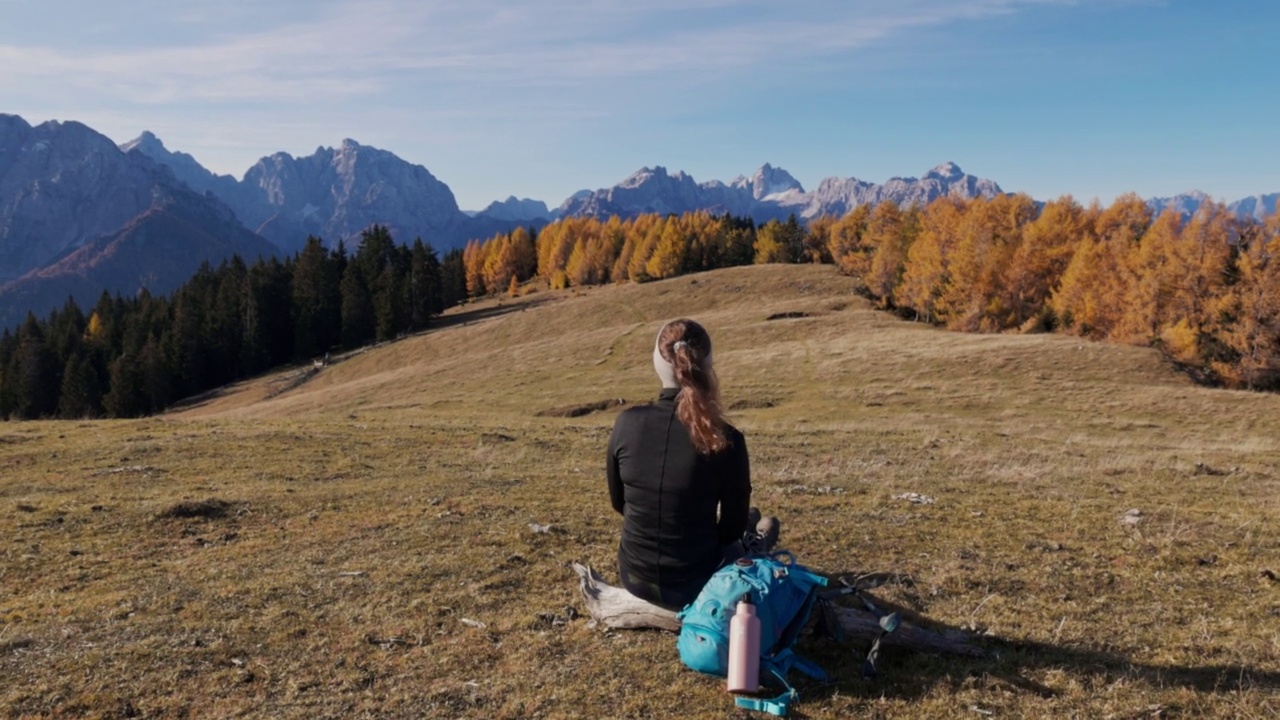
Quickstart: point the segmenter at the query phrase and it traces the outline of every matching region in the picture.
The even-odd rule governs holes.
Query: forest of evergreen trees
[[[1250,389],[1280,390],[1280,211],[1263,223],[1237,219],[1222,205],[1208,204],[1189,220],[1170,210],[1156,217],[1134,194],[1086,207],[1067,197],[1040,205],[1023,194],[986,199],[941,198],[923,207],[861,206],[842,218],[820,218],[804,226],[794,218],[757,225],[749,219],[698,213],[629,219],[566,218],[534,235],[523,227],[450,252],[441,260],[428,244],[396,245],[385,227],[368,229],[351,257],[341,244],[329,251],[314,237],[290,260],[262,259],[250,266],[238,258],[201,270],[172,296],[102,297],[87,315],[71,301],[42,321],[30,315],[20,329],[0,335],[0,418],[132,417],[159,411],[173,402],[289,362],[298,362],[428,327],[431,317],[462,300],[543,285],[555,288],[662,279],[686,273],[754,263],[835,263],[883,308],[919,320],[966,332],[1056,332],[1156,347],[1202,381]]]
[[[317,238],[309,238],[303,250],[288,260],[260,259],[250,266],[237,256],[214,268],[206,264],[171,297],[154,297],[145,291],[130,299],[104,293],[87,315],[72,299],[42,322],[30,314],[15,333],[6,329],[0,337],[0,418],[46,418],[133,417],[156,412],[179,400],[286,363],[306,361],[336,349],[353,348],[427,327],[431,317],[466,297],[461,250],[441,258],[419,239],[410,246],[396,245],[386,229],[374,226],[363,234],[357,251],[349,257],[342,243],[328,251]]]

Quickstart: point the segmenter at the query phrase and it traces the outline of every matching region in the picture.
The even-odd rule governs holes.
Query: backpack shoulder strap
[[[739,696],[735,698],[735,705],[745,709],[763,712],[780,717],[786,716],[794,699],[794,689],[771,699],[758,698]]]
[[[750,710],[765,712],[778,717],[786,717],[792,704],[798,700],[798,693],[786,680],[784,671],[780,672],[776,669],[771,669],[772,673],[785,689],[783,693],[773,698],[759,698],[739,696],[735,697],[735,705]]]

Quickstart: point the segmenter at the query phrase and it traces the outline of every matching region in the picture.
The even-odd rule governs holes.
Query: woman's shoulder
[[[745,436],[738,428],[726,422],[724,427],[726,437],[729,441],[731,445],[745,445]]]
[[[623,407],[619,413],[615,421],[615,426],[638,422],[640,422],[647,416],[660,410],[654,403],[643,403]]]

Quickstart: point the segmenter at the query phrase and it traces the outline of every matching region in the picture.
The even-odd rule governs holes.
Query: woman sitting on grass
[[[692,601],[717,568],[751,550],[766,550],[777,538],[777,521],[773,518],[762,519],[750,503],[751,488],[748,455],[743,434],[723,419],[712,361],[711,339],[704,328],[693,320],[679,319],[666,324],[658,333],[652,360],[663,387],[656,403],[626,409],[617,419],[610,439],[607,462],[608,485],[613,508],[625,517],[618,559],[622,584],[632,595],[668,609],[679,609]]]

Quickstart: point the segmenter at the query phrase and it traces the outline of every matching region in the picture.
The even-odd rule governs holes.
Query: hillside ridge
[[[844,400],[867,404],[903,385],[917,384],[932,362],[953,370],[969,364],[976,384],[999,382],[1031,385],[1052,375],[1065,382],[1076,372],[1101,375],[1124,384],[1188,388],[1191,383],[1151,349],[1094,343],[1057,335],[971,335],[906,321],[878,310],[854,292],[855,282],[830,266],[765,265],[727,268],[657,282],[560,291],[540,291],[515,299],[489,299],[452,309],[430,330],[338,357],[328,367],[296,366],[240,383],[169,413],[174,417],[274,417],[359,414],[370,411],[439,411],[468,407],[532,417],[541,411],[615,398],[645,402],[656,392],[649,355],[653,335],[664,321],[684,315],[699,320],[711,331],[726,404],[755,410],[806,402],[816,416],[838,417]],[[904,362],[919,366],[913,377],[885,375],[865,384],[865,368]],[[780,378],[799,372],[799,382],[783,383]],[[902,353],[890,363],[885,353]]]

